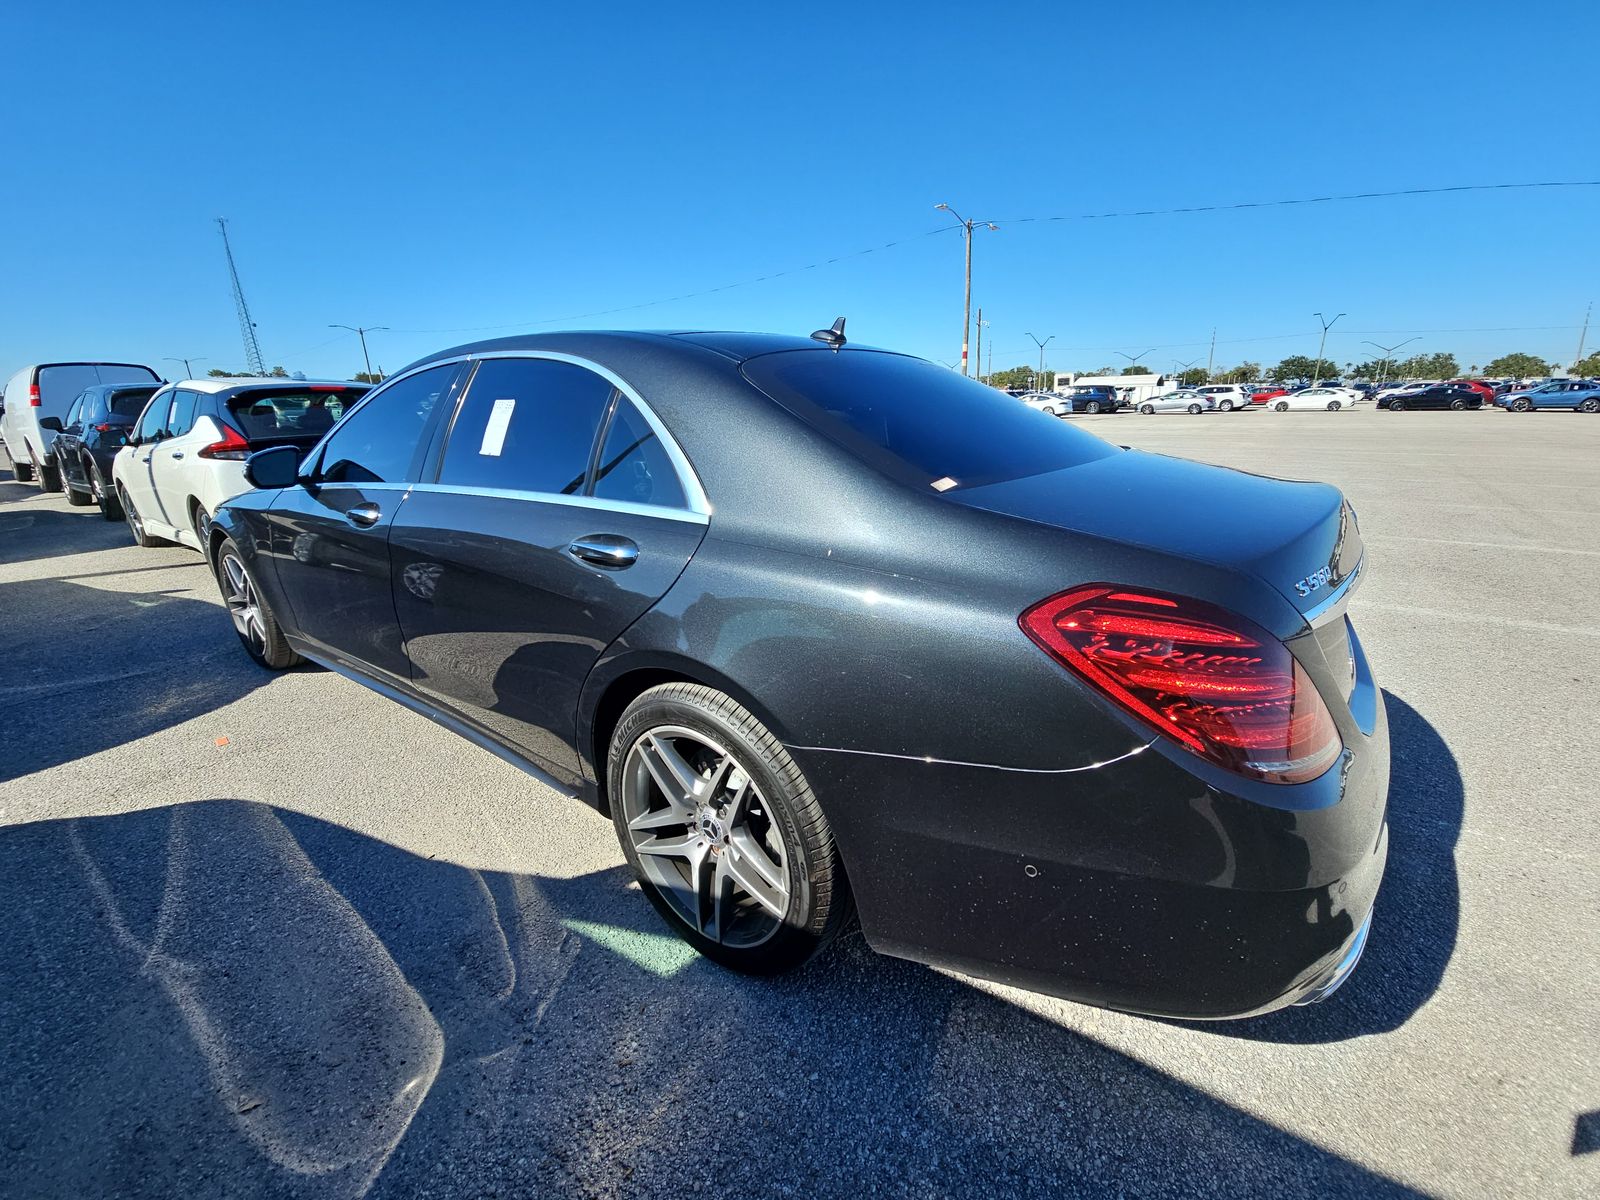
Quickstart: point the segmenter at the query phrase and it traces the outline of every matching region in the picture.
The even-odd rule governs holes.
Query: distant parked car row
[[[236,377],[166,383],[150,368],[141,364],[81,362],[34,365],[20,371],[6,384],[0,434],[18,481],[36,481],[44,492],[65,491],[71,505],[97,504],[106,520],[127,520],[135,541],[143,547],[173,541],[203,550],[213,515],[223,502],[250,489],[244,475],[244,460],[258,449],[290,445],[303,455],[370,386],[364,383]]]

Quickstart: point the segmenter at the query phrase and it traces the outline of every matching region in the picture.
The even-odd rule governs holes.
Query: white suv
[[[1243,385],[1231,384],[1227,385],[1203,385],[1195,389],[1200,395],[1209,397],[1214,403],[1216,410],[1224,412],[1247,409],[1251,404],[1251,390]]]
[[[257,450],[288,444],[308,451],[371,386],[360,382],[317,382],[270,378],[222,378],[173,384],[155,392],[113,463],[113,484],[137,545],[146,546],[175,542],[208,552],[211,516],[224,501],[251,489],[244,476],[244,460]]]
[[[158,383],[161,379],[151,368],[137,364],[88,362],[33,364],[17,372],[4,387],[0,435],[18,482],[36,481],[44,492],[62,491],[61,473],[53,457],[54,436],[75,399],[87,388],[97,384]]]

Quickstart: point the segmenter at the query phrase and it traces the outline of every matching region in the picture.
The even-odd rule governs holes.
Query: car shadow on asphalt
[[[10,646],[0,696],[5,700],[4,751],[0,755],[0,783],[120,746],[221,708],[271,681],[275,674],[256,665],[242,651],[223,608],[170,590],[118,590],[117,576],[129,575],[136,586],[142,567],[130,572],[95,572],[81,576],[0,583],[0,644]]]
[[[1369,939],[1361,963],[1347,983],[1328,1001],[1306,1008],[1292,1008],[1251,1020],[1218,1023],[1204,1027],[1220,1035],[1299,1044],[1330,1042],[1385,1032],[1402,1026],[1437,991],[1457,942],[1461,900],[1454,851],[1464,821],[1464,784],[1455,756],[1428,719],[1392,692],[1383,691],[1391,739],[1391,775],[1389,797],[1390,844],[1384,878],[1377,898]]]
[[[1,832],[0,1042],[11,1050],[0,1078],[0,1193],[33,1196],[218,1194],[314,1196],[508,1194],[679,1196],[696,1189],[724,1195],[995,1194],[1213,1194],[1253,1197],[1414,1195],[1406,1188],[1088,1038],[926,967],[876,956],[855,936],[803,971],[770,980],[738,976],[697,957],[667,931],[621,867],[568,878],[482,870],[421,856],[354,829],[259,803],[218,799],[121,815],[40,821]]]

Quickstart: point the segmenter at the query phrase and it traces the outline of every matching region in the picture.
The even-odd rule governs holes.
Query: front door
[[[378,676],[408,683],[409,667],[397,627],[391,591],[388,540],[395,517],[402,509],[436,417],[448,408],[448,394],[460,367],[452,362],[404,376],[372,394],[330,437],[307,464],[303,481],[285,490],[262,515],[269,555],[303,649],[316,656]]]
[[[704,535],[707,518],[689,498],[695,491],[662,443],[662,433],[611,380],[583,366],[550,358],[485,359],[476,370],[443,449],[436,481],[417,487],[395,519],[390,540],[394,574],[394,601],[417,687],[558,772],[577,775],[573,743],[580,686],[603,650],[665,593],[682,571]]]

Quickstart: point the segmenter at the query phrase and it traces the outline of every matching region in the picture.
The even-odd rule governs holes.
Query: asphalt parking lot
[[[608,821],[396,705],[316,668],[270,676],[242,654],[199,557],[182,549],[136,550],[124,526],[0,477],[0,1046],[0,1193],[7,1196],[958,1195],[1575,1196],[1600,1194],[1600,826],[1593,813],[1600,773],[1600,416],[1489,413],[1358,412],[1080,418],[1111,440],[1255,471],[1338,483],[1358,509],[1372,569],[1351,610],[1387,698],[1394,740],[1391,858],[1365,962],[1328,1004],[1240,1023],[1180,1026],[1009,991],[873,955],[855,935],[796,977],[756,982],[707,965],[670,936],[627,878]]]

